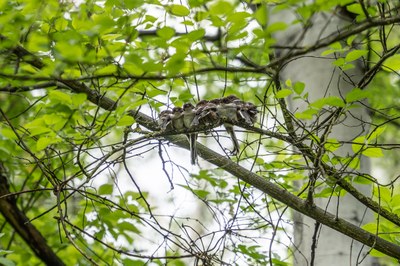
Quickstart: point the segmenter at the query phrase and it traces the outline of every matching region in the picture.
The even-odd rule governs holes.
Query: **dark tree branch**
[[[14,196],[6,196],[11,194],[9,190],[8,182],[4,168],[0,161],[0,211],[4,217],[7,221],[28,245],[36,255],[40,259],[47,265],[65,265],[61,259],[55,254],[42,235],[37,229],[37,228],[30,223],[24,212],[20,210],[16,203]]]

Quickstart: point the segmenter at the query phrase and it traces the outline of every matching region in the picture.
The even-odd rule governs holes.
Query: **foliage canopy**
[[[400,243],[395,232],[399,224],[400,191],[394,186],[397,176],[399,111],[397,106],[400,64],[399,47],[399,3],[381,0],[373,4],[345,0],[323,1],[212,1],[190,0],[184,2],[151,0],[145,1],[76,1],[2,0],[0,4],[0,197],[2,257],[0,263],[7,265],[44,261],[53,265],[104,264],[141,265],[145,263],[183,265],[191,262],[211,264],[287,265],[291,262],[293,245],[290,241],[292,226],[288,206],[372,248],[370,254],[400,259]],[[259,106],[260,115],[256,126],[237,125],[242,148],[238,156],[229,156],[229,144],[222,129],[201,135],[199,149],[200,169],[189,171],[179,155],[188,144],[182,134],[163,134],[155,121],[159,112],[167,107],[224,96],[232,93]],[[352,90],[342,95],[330,95],[311,102],[306,83],[281,78],[280,73],[289,62],[317,51],[320,57],[329,59],[339,72],[348,73],[362,62],[365,72],[360,80],[352,83]],[[381,218],[360,228],[312,205],[314,198],[340,197],[348,193]],[[308,45],[284,44],[277,42],[278,34],[290,34],[291,27],[298,27],[306,33],[317,14],[344,19],[335,32]],[[358,108],[367,108],[372,118],[360,121],[363,132],[351,140],[332,138],[330,130],[343,125],[341,119]],[[389,169],[386,179],[360,171],[360,160],[367,157]],[[189,193],[197,209],[182,216],[175,204],[183,190]],[[273,19],[281,11],[292,12],[297,18],[291,21]],[[366,196],[354,187],[358,184],[370,186],[372,193]],[[303,110],[289,110],[288,99],[303,104]],[[351,145],[351,153],[343,155],[338,152],[345,145]]]

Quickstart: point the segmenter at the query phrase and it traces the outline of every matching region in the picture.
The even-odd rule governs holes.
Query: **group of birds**
[[[257,118],[258,109],[253,103],[243,101],[234,95],[230,95],[226,97],[209,100],[202,100],[197,103],[195,107],[192,103],[186,103],[181,107],[176,107],[159,112],[158,124],[163,131],[181,131],[186,130],[191,132],[185,134],[188,138],[190,146],[191,162],[192,165],[196,164],[197,157],[196,142],[198,133],[197,129],[200,131],[206,131],[224,124],[225,128],[232,140],[234,148],[232,153],[235,154],[239,152],[239,144],[233,128],[233,124],[245,123],[247,125],[253,125]]]

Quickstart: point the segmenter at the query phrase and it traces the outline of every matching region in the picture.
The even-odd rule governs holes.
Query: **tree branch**
[[[7,221],[28,245],[36,255],[39,258],[47,265],[65,265],[61,259],[53,251],[48,245],[45,238],[41,234],[34,225],[30,223],[24,212],[19,209],[13,196],[6,196],[10,194],[8,186],[8,182],[5,173],[4,168],[0,161],[0,211]]]

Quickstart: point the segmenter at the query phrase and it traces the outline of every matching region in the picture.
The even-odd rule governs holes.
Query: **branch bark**
[[[28,218],[23,211],[20,210],[16,203],[15,198],[11,197],[2,197],[10,194],[7,178],[3,167],[0,162],[0,211],[4,217],[7,221],[28,245],[36,255],[39,258],[47,265],[51,265],[58,266],[65,265],[61,259],[57,255],[47,243],[46,240],[36,227],[30,223]]]

